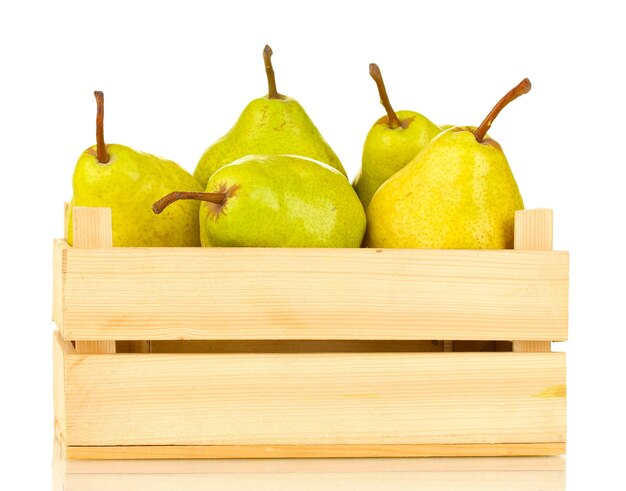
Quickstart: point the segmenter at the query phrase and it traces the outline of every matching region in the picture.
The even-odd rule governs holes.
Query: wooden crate
[[[479,251],[449,250],[209,248],[112,248],[110,209],[77,207],[74,212],[74,248],[61,239],[54,242],[54,366],[55,428],[68,459],[348,457],[550,455],[565,453],[566,422],[565,353],[551,352],[551,342],[567,339],[569,254],[552,251],[552,215],[550,210],[526,210],[516,214],[515,250]]]

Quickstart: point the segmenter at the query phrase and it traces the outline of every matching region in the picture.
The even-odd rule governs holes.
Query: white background
[[[261,51],[266,42],[273,47],[278,90],[299,100],[342,160],[352,178],[358,169],[362,144],[369,127],[383,112],[367,67],[372,60],[380,64],[394,108],[418,110],[437,123],[478,124],[494,103],[525,75],[534,82],[531,93],[514,102],[495,122],[490,134],[503,145],[528,207],[552,207],[555,212],[555,248],[571,251],[570,340],[567,344],[569,426],[567,468],[570,490],[606,483],[619,489],[624,435],[624,277],[624,124],[626,80],[623,75],[625,40],[623,18],[609,2],[368,2],[317,2],[218,2],[215,7],[188,2],[23,2],[0,6],[0,131],[2,230],[1,253],[3,338],[0,411],[2,466],[19,478],[20,489],[43,489],[50,481],[52,417],[51,404],[51,239],[62,235],[62,205],[70,198],[72,169],[81,151],[94,143],[95,88],[106,94],[106,139],[173,159],[191,171],[205,147],[229,129],[248,100],[266,93]]]

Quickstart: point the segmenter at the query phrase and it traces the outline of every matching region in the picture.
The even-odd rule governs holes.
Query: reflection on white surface
[[[377,459],[229,460],[68,461],[62,458],[59,445],[55,442],[54,457],[53,491],[195,491],[215,489],[221,491],[271,490],[275,491],[394,490],[448,491],[456,490],[565,491],[565,459],[557,457]]]

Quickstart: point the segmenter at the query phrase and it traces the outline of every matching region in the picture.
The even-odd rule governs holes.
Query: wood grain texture
[[[464,251],[344,249],[146,248],[83,249],[69,248],[64,273],[63,335],[69,340],[286,339],[330,339],[563,340],[567,338],[568,253],[563,252],[515,251]]]
[[[110,208],[81,207],[73,207],[72,211],[73,217],[73,249],[90,249],[97,248],[109,249],[113,247],[112,230],[112,212]],[[114,353],[116,348],[115,344],[115,340],[110,340],[98,339],[100,340],[76,341],[75,348],[78,353]]]
[[[509,443],[487,444],[361,444],[339,445],[252,445],[164,446],[109,446],[91,447],[85,446],[67,447],[67,455],[69,459],[84,460],[156,459],[255,459],[326,458],[361,458],[434,457],[551,456],[565,454],[565,445],[562,441],[554,443]]]
[[[565,385],[565,359],[563,353],[332,353],[326,354],[164,354],[66,355],[67,446],[123,445],[270,445],[508,443],[528,443],[563,442],[565,438],[565,393],[550,389]]]
[[[66,258],[66,252],[69,247],[65,240],[58,239],[53,242],[53,263],[52,268],[53,274],[52,297],[53,301],[52,310],[52,320],[56,323],[58,328],[62,330],[63,326],[63,286],[65,275],[64,271],[66,270],[65,262]]]
[[[276,473],[284,474],[293,473],[316,473],[327,472],[331,473],[404,472],[410,471],[431,472],[447,472],[470,471],[480,472],[495,471],[565,471],[565,458],[557,456],[501,456],[470,459],[463,457],[447,457],[422,459],[388,458],[343,458],[271,459],[165,459],[158,461],[152,459],[60,460],[66,474],[189,474],[193,473],[208,474],[251,474]],[[54,442],[53,459],[55,463],[60,450],[58,443]]]
[[[73,247],[78,248],[109,248],[113,246],[112,231],[112,213],[110,208],[82,207],[75,207],[72,209],[73,221]]]
[[[551,341],[513,341],[513,351],[518,352],[551,352]]]
[[[55,242],[53,316],[66,340],[56,333],[54,358],[56,434],[63,440],[70,458],[231,458],[510,455],[549,455],[565,453],[565,358],[563,353],[549,353],[550,341],[567,339],[568,253],[547,251],[459,251],[324,249],[111,248],[110,213],[89,209],[75,217],[75,248],[62,241]],[[551,230],[551,215],[542,209],[520,212],[515,246],[541,249],[549,242],[536,236]],[[457,352],[511,348],[515,353]]]
[[[62,290],[63,292],[62,284],[64,277],[63,272],[65,269],[64,264],[65,256],[62,249],[69,247],[66,242],[67,238],[65,235],[64,240],[54,240],[53,245],[53,283],[52,288],[53,294],[52,315],[52,319],[60,329],[62,326]],[[63,207],[64,233],[66,232],[66,226],[67,214],[69,203],[65,202]]]
[[[530,210],[517,210],[515,216],[514,248],[517,250],[532,250],[551,251],[553,246],[553,213],[551,209],[534,209]],[[551,342],[548,340],[514,340],[512,346],[514,352],[551,352]]]
[[[75,346],[76,352],[86,354],[90,353],[93,354],[102,353],[100,354],[112,353],[116,352],[116,341],[76,341]]]
[[[519,250],[536,250],[551,251],[553,248],[553,211],[550,209],[532,209],[530,210],[518,210],[515,214],[514,241],[514,249]]]
[[[66,342],[62,340],[59,332],[55,331],[53,334],[53,395],[54,421],[54,430],[56,438],[64,445],[66,430],[66,412],[65,389],[65,353],[70,354],[73,350],[70,343],[66,343],[71,346],[65,346]]]

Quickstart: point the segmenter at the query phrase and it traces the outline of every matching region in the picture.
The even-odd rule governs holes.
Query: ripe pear
[[[440,128],[423,115],[413,111],[394,111],[389,100],[379,67],[375,64],[370,64],[370,74],[377,84],[381,103],[388,114],[377,120],[368,133],[364,144],[361,170],[354,182],[355,189],[365,209],[367,209],[372,197],[376,191],[385,181],[411,161],[431,139],[441,132]]]
[[[252,155],[244,157],[217,170],[209,180],[205,193],[178,192],[166,196],[154,204],[154,212],[158,213],[174,201],[181,199],[199,199],[205,201],[200,207],[200,233],[202,246],[237,247],[360,247],[366,227],[365,213],[357,196],[347,179],[335,169],[323,163],[302,156],[286,155]]]
[[[201,191],[202,187],[191,175],[176,163],[117,144],[105,145],[103,124],[104,114],[104,97],[102,92],[95,92],[97,102],[96,145],[85,150],[77,162],[73,176],[73,196],[68,211],[66,236],[70,245],[73,241],[72,220],[72,210],[74,206],[108,207],[112,209],[113,246],[199,246],[199,223],[198,214],[199,204],[195,202],[182,202],[172,207],[164,217],[155,217],[151,210],[152,203],[165,194],[180,188]]]
[[[531,89],[530,81],[525,79],[502,98],[479,127],[452,127],[434,138],[408,165],[385,182],[375,194],[367,211],[368,228],[365,240],[365,246],[381,248],[488,249],[513,248],[514,211],[524,208],[522,198],[508,162],[499,144],[493,139],[485,138],[486,132],[497,115],[508,103]]]
[[[457,127],[456,125],[444,124],[438,126],[441,128],[441,132],[443,132],[451,128]],[[491,139],[488,133],[485,134],[485,139]],[[474,129],[476,129],[475,126]]]
[[[271,61],[272,49],[266,45],[263,53],[269,90],[266,96],[255,99],[248,104],[231,130],[207,149],[202,156],[195,169],[194,176],[204,187],[211,176],[217,169],[246,155],[258,154],[262,155],[283,154],[301,155],[318,160],[335,168],[347,177],[346,171],[335,153],[324,139],[301,105],[296,100],[278,93],[276,88],[275,77]]]

